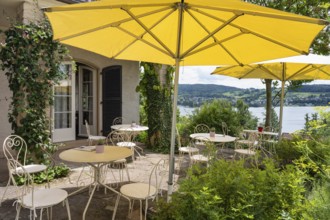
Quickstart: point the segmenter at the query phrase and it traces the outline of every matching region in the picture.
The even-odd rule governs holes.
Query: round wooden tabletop
[[[132,156],[132,150],[128,148],[124,147],[110,146],[104,146],[104,152],[102,153],[98,153],[97,154],[95,150],[87,150],[83,149],[83,147],[66,150],[60,153],[59,156],[62,160],[71,162],[96,163],[102,163],[109,162],[121,159]]]

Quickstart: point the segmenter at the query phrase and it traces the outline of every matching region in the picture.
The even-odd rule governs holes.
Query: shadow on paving
[[[108,189],[106,194],[104,193],[104,189],[105,188],[101,187],[97,190],[96,190],[89,206],[86,216],[86,220],[108,220],[112,218],[113,210],[117,196],[118,195]],[[89,198],[88,188],[77,194],[76,194],[69,197],[69,201],[71,216],[71,220],[77,220],[82,219],[83,213]],[[0,220],[11,220],[15,219],[16,214],[16,210],[15,199],[5,200],[1,205],[0,210]],[[129,204],[127,199],[121,197],[116,215],[116,219],[120,220],[124,219],[128,219],[128,206]],[[61,203],[53,207],[53,220],[68,220],[66,206]],[[131,219],[140,219],[139,206],[139,202],[135,202],[132,217]],[[30,220],[29,215],[30,211],[22,207],[19,220]],[[66,188],[65,190],[69,193],[76,191],[78,188]],[[44,210],[43,215],[43,219],[47,219],[47,212],[48,211]],[[149,207],[152,207],[152,202],[149,202]],[[40,211],[37,212],[39,220]]]

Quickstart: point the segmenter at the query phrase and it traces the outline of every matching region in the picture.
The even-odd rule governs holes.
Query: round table
[[[210,137],[210,133],[195,133],[190,135],[191,138],[203,141],[207,140],[212,142],[223,143],[234,142],[236,139],[236,137],[234,137],[227,135],[219,134],[215,134],[215,136],[214,137]]]
[[[89,206],[91,200],[97,187],[101,185],[106,188],[109,189],[115,193],[118,194],[116,190],[111,187],[104,184],[101,180],[101,168],[107,165],[111,162],[128,157],[132,156],[132,150],[124,147],[110,146],[104,146],[104,153],[98,153],[94,150],[90,150],[90,146],[86,147],[87,148],[81,147],[75,148],[63,151],[58,155],[61,159],[69,162],[88,163],[94,170],[94,181],[90,184],[70,194],[69,196],[73,195],[93,185],[94,186],[89,196],[89,199],[84,210],[82,219],[85,220],[86,213]]]
[[[132,124],[119,124],[117,125],[113,125],[112,124],[111,129],[115,130],[126,131],[130,131],[139,132],[144,131],[150,129],[146,126],[144,126],[138,125],[132,126]]]
[[[81,148],[75,148],[67,150],[64,151],[59,154],[59,157],[63,160],[71,162],[88,163],[108,163],[116,160],[123,159],[132,155],[132,150],[124,147],[110,146],[105,146],[104,148],[104,152],[102,153],[96,153],[95,151],[91,151],[85,150]]]

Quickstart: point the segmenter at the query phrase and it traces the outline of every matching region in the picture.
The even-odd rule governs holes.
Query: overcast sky
[[[227,77],[219,75],[209,75],[217,66],[180,66],[180,73],[179,84],[215,84],[220,85],[231,86],[241,88],[265,88],[260,79],[241,79],[241,80],[231,77]],[[330,86],[330,81],[322,80],[313,81],[313,84],[329,84]]]

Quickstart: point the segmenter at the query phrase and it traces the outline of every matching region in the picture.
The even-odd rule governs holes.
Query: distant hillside
[[[316,84],[318,85],[305,85],[300,88],[299,88],[295,90],[292,91],[295,92],[307,92],[316,93],[314,92],[319,93],[329,93],[330,91],[330,85],[320,84]]]
[[[223,93],[240,91],[245,90],[239,88],[227,86],[210,84],[179,84],[178,91],[179,95],[183,96],[200,97],[220,97]]]
[[[251,107],[260,107],[265,106],[266,97],[265,96],[265,89],[244,89],[233,87],[220,85],[208,84],[179,84],[179,91],[178,104],[180,105],[194,107],[202,105],[204,102],[209,101],[215,99],[226,99],[234,103],[239,99],[241,99]],[[290,106],[327,106],[330,101],[330,85],[326,85],[305,85],[295,90],[290,91],[286,94],[285,105]],[[273,94],[277,93],[274,90]]]

